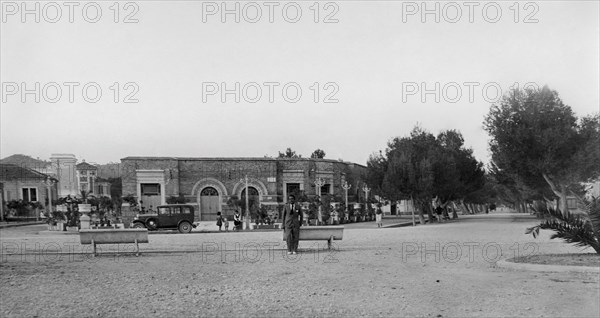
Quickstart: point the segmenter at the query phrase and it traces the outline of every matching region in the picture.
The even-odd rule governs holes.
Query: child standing
[[[382,213],[381,209],[378,209],[376,213],[376,222],[378,227],[381,228],[382,226]]]
[[[223,219],[223,224],[225,228],[225,231],[228,232],[229,224],[228,220],[226,216],[224,216]]]

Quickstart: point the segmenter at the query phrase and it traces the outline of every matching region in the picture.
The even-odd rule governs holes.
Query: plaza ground
[[[93,258],[88,255],[90,249],[79,245],[79,235],[47,231],[44,225],[0,229],[2,252],[0,266],[0,317],[7,317],[88,317],[197,316],[318,316],[485,317],[599,317],[600,287],[598,273],[547,273],[499,268],[496,261],[522,255],[558,253],[594,253],[549,238],[550,233],[543,232],[537,240],[523,232],[538,221],[528,215],[492,213],[487,215],[461,216],[458,221],[414,227],[377,228],[373,222],[347,225],[342,241],[336,241],[336,251],[326,251],[324,242],[300,242],[300,255],[286,256],[281,231],[180,234],[155,234],[149,236],[150,243],[141,245],[142,254],[139,258],[127,253],[113,254],[113,250],[132,251],[131,245],[102,245],[103,255]]]

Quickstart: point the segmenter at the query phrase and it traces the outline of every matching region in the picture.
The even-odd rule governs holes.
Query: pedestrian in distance
[[[380,208],[379,207],[376,213],[376,221],[378,228],[381,228],[382,226],[382,216],[383,214]]]
[[[288,203],[284,206],[283,213],[283,221],[282,225],[286,239],[288,255],[293,254],[297,254],[298,248],[299,235],[300,227],[303,222],[303,214],[300,205],[295,202],[295,196],[291,194],[288,198]]]
[[[435,209],[435,211],[437,215],[437,217],[438,223],[442,222],[442,217],[443,207],[442,209],[441,205],[438,205]]]
[[[221,215],[221,212],[217,212],[217,217],[216,224],[219,228],[219,231],[222,231],[223,219]]]
[[[234,230],[236,231],[241,230],[242,221],[241,220],[241,216],[238,210],[235,210],[234,219]]]

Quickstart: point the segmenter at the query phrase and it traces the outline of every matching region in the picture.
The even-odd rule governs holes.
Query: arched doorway
[[[200,221],[209,221],[216,220],[217,212],[220,212],[220,197],[218,192],[215,188],[211,187],[205,187],[200,194]]]
[[[256,219],[259,215],[260,205],[260,196],[258,191],[256,188],[249,186],[248,189],[249,196],[248,197],[248,202],[250,214],[252,219]],[[245,208],[246,190],[244,187],[241,192],[241,196],[242,212],[245,216],[246,209]]]

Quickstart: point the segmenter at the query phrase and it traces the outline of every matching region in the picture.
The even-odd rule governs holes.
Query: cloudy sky
[[[342,159],[364,164],[371,153],[385,148],[389,138],[406,135],[417,124],[434,133],[447,129],[460,130],[480,161],[488,162],[487,137],[481,123],[491,104],[512,87],[529,85],[550,86],[579,116],[599,111],[599,1],[478,2],[428,2],[425,8],[418,2],[397,1],[267,2],[224,2],[178,1],[143,1],[121,2],[107,1],[63,3],[59,2],[3,2],[0,38],[2,96],[0,157],[18,153],[48,159],[51,153],[71,153],[87,161],[105,163],[129,156],[247,157],[275,156],[289,146],[305,157],[317,148],[324,149],[329,159]]]

